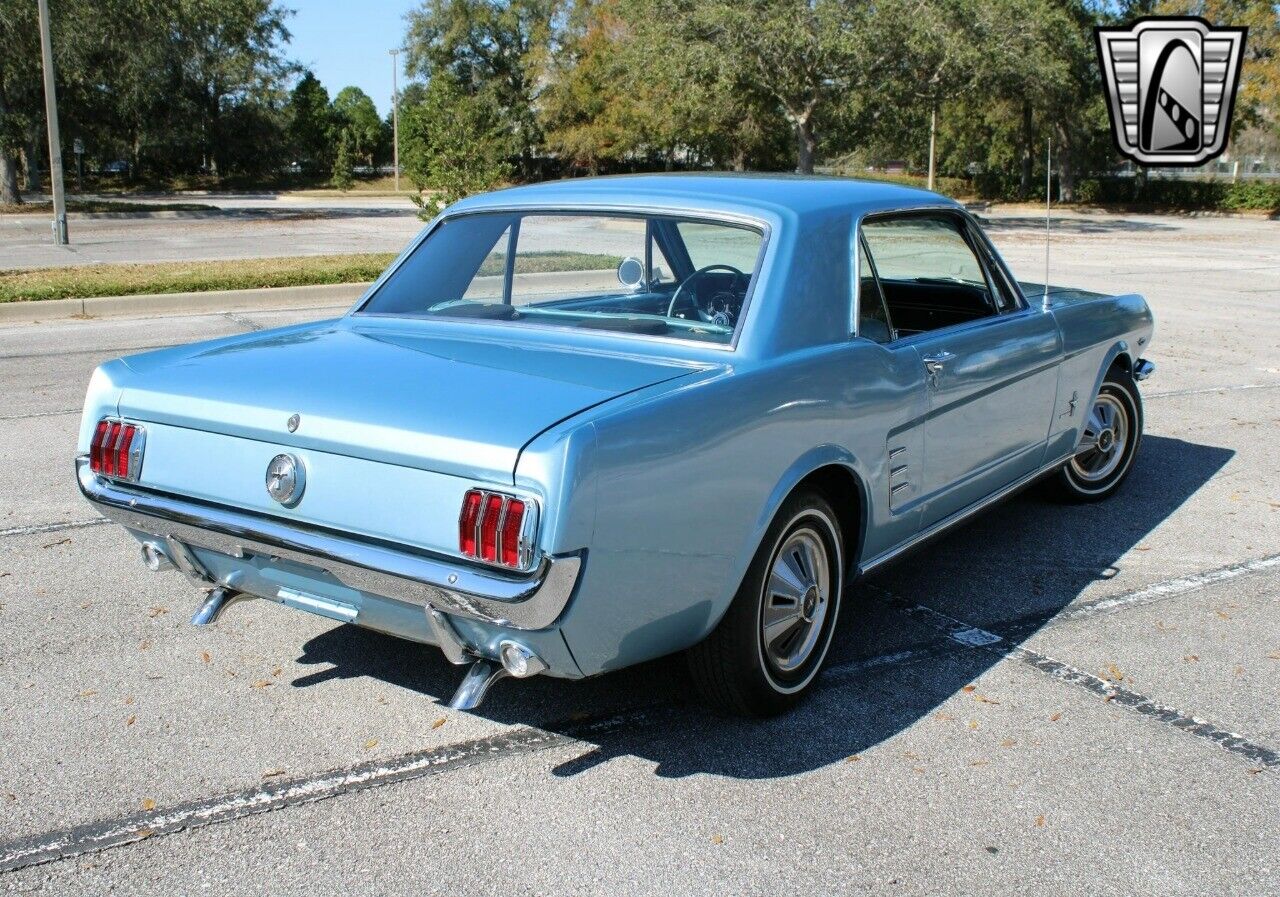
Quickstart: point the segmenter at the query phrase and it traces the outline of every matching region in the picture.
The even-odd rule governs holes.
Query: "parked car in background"
[[[1141,296],[1021,288],[973,218],[947,198],[897,185],[820,178],[698,175],[587,179],[522,187],[462,200],[433,222],[344,317],[114,359],[92,375],[75,464],[84,496],[137,537],[149,568],[177,567],[208,594],[195,621],[211,622],[233,601],[254,597],[438,646],[452,662],[470,665],[452,705],[474,708],[496,677],[543,674],[576,680],[683,650],[705,697],[716,706],[746,715],[783,712],[811,689],[828,653],[847,585],[1025,485],[1049,477],[1064,497],[1087,502],[1113,496],[1132,467],[1144,424],[1136,382],[1148,376],[1152,315]]]
[[[101,169],[101,173],[105,175],[120,176],[128,176],[132,167],[129,162],[125,160],[115,160],[106,163]]]

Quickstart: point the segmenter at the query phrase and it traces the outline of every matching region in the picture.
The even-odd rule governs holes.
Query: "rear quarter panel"
[[[590,475],[591,528],[563,522],[559,548],[570,548],[564,538],[589,539],[588,556],[579,590],[561,623],[568,644],[585,674],[615,669],[688,647],[707,635],[727,609],[772,517],[795,483],[820,466],[840,464],[866,484],[885,483],[885,435],[906,419],[924,413],[917,367],[867,341],[858,339],[747,368],[729,366],[636,395],[625,406],[594,417]],[[892,515],[884,495],[867,495],[865,550],[905,537],[914,527],[913,511]],[[534,444],[519,473],[538,474],[556,452]],[[845,560],[848,567],[856,563],[856,547]]]

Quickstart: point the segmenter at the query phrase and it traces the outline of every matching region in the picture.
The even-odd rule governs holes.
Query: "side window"
[[[863,235],[881,285],[889,317],[900,336],[925,332],[997,314],[997,306],[985,270],[962,233],[958,222],[947,215],[905,215],[901,217],[874,219],[863,223]]]
[[[858,335],[879,343],[887,343],[894,339],[892,328],[885,306],[881,288],[867,253],[864,242],[860,237],[857,249],[858,293]]]

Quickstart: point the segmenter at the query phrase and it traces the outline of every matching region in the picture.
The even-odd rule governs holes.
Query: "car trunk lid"
[[[487,338],[383,327],[359,328],[345,319],[183,349],[175,349],[132,357],[126,363],[140,376],[124,385],[120,413],[140,420],[474,478],[511,478],[522,447],[545,429],[599,403],[700,368],[697,363],[577,350],[571,345],[514,344]]]

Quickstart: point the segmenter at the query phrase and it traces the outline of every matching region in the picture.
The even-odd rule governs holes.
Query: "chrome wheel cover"
[[[775,554],[765,585],[760,620],[761,647],[770,665],[784,674],[798,670],[812,657],[820,642],[827,616],[830,611],[834,578],[826,542],[816,529],[805,524],[790,534]]]
[[[1126,449],[1131,437],[1129,413],[1121,400],[1105,393],[1098,396],[1085,423],[1084,434],[1076,453],[1069,462],[1072,474],[1086,483],[1096,483],[1105,479],[1115,472],[1124,459]]]

